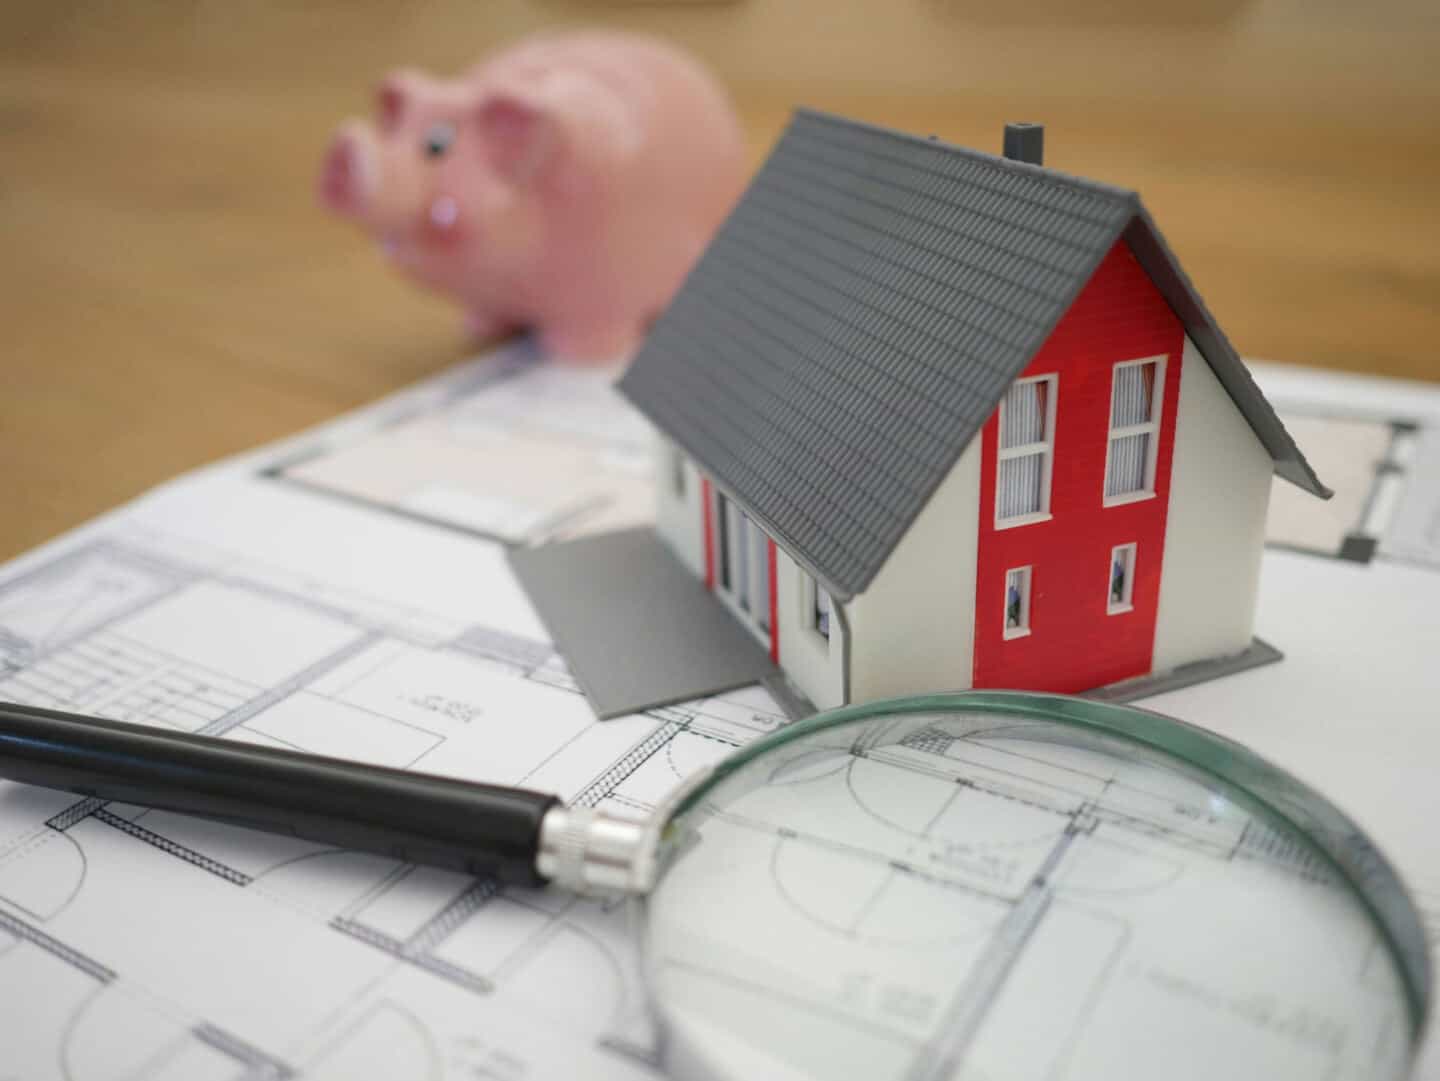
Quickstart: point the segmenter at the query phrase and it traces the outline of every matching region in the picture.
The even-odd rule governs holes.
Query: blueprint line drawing
[[[1267,543],[1276,547],[1363,564],[1377,558],[1400,560],[1440,568],[1440,517],[1425,528],[1425,518],[1434,518],[1440,497],[1440,422],[1373,411],[1340,412],[1289,405],[1279,409],[1286,427],[1306,446],[1314,449],[1319,465],[1336,488],[1333,500],[1310,507],[1277,484],[1273,489],[1271,510],[1267,522]]]
[[[0,1004],[9,1016],[28,1016],[23,1035],[0,1036],[0,1060],[23,1063],[21,1077],[321,1077],[372,1037],[359,1016],[402,1030],[418,1061],[402,1065],[440,1078],[478,1060],[505,1077],[553,1076],[538,1063],[561,1047],[600,1075],[648,1076],[654,1051],[635,965],[628,907],[547,892],[503,889],[495,883],[153,810],[7,784],[0,785]],[[783,715],[759,688],[603,724],[595,720],[551,645],[511,627],[465,623],[344,591],[237,554],[147,532],[118,529],[0,582],[3,699],[402,767],[538,787],[585,804],[643,816],[686,775],[783,722]],[[512,1013],[538,1034],[530,1057],[492,1043],[474,1046],[477,1016]],[[36,967],[41,987],[67,982],[63,970],[85,977],[52,1016],[36,1018],[15,992]],[[303,976],[298,1010],[268,1004],[276,963]],[[558,1023],[574,1046],[537,1037]],[[116,1044],[127,1053],[106,1059],[93,1049]]]
[[[1143,757],[1106,757],[1051,733],[1031,739],[1001,721],[962,736],[930,728],[892,745],[804,748],[767,775],[760,760],[698,813],[696,858],[680,857],[652,900],[651,950],[659,994],[704,1021],[706,1037],[760,1028],[759,1046],[802,1076],[838,1076],[841,1062],[860,1075],[930,1081],[954,1078],[1029,1077],[1088,1081],[1119,1076],[1254,1076],[1336,1079],[1394,1076],[1406,1059],[1404,1002],[1393,960],[1361,906],[1319,855],[1289,833],[1185,772],[1156,768]],[[1206,1032],[1207,1054],[1193,1054],[1195,1032]],[[1202,928],[1214,948],[1195,950]],[[735,883],[721,899],[720,877]]]
[[[786,722],[772,691],[759,687],[598,723],[507,567],[503,548],[648,520],[651,440],[607,389],[607,376],[543,367],[524,342],[311,432],[183,479],[0,569],[0,698],[453,776],[525,785],[619,814],[647,815],[688,776]],[[144,808],[0,782],[0,1077],[7,1081],[228,1081],[299,1077],[325,1081],[656,1077],[656,1041],[639,980],[634,909],[551,891],[500,889],[496,883]],[[1272,544],[1266,554],[1260,623],[1292,647],[1285,664],[1161,696],[1154,707],[1249,743],[1352,806],[1392,851],[1439,928],[1434,845],[1432,682],[1407,670],[1390,641],[1403,633],[1423,655],[1434,640],[1433,583],[1440,532],[1440,401],[1427,413],[1375,392],[1356,410],[1311,404],[1303,389],[1279,396],[1285,416],[1345,421],[1356,475],[1355,496],[1298,547],[1337,556],[1351,532],[1377,540],[1370,563],[1317,558]],[[1050,1001],[1071,1063],[1113,994],[1167,995],[1181,1011],[1215,1006],[1159,964],[1133,966],[1140,924],[1109,909],[1157,903],[1206,860],[1252,867],[1307,889],[1328,890],[1328,871],[1309,851],[1256,821],[1217,837],[1200,816],[1157,822],[1144,798],[1025,757],[987,757],[941,738],[918,738],[897,752],[952,773],[962,755],[967,784],[950,782],[932,817],[945,824],[973,799],[1007,808],[1017,829],[985,846],[951,847],[949,858],[969,889],[969,918],[934,949],[980,949],[1070,830],[1054,874],[1011,929],[1026,932],[1023,951],[996,954],[994,1000],[918,996],[881,968],[845,977],[827,1010],[849,1022],[871,1009],[877,1030],[910,1040],[918,1020],[950,1005],[961,1044],[976,1047],[993,1032],[1032,1052],[1023,1000]],[[802,842],[768,840],[763,895],[808,934],[903,935],[907,874],[860,875],[856,893],[815,890]],[[864,831],[923,832],[853,770],[829,779]],[[1342,951],[1345,971],[1380,994],[1388,975],[1380,948],[1332,940],[1317,955]],[[1126,892],[1103,872],[1121,846],[1146,852],[1153,873]],[[1048,949],[1080,948],[1072,976],[1048,983],[1030,962]],[[1376,1054],[1403,1042],[1400,1024],[1375,1030]],[[1340,609],[1355,626],[1348,639],[1332,626]]]
[[[611,388],[618,369],[565,370],[543,363],[532,342],[521,340],[499,350],[488,363],[472,367],[439,397],[421,408],[393,409],[376,425],[351,437],[317,442],[264,469],[264,477],[313,493],[502,543],[525,545],[644,523],[650,519],[653,431]]]

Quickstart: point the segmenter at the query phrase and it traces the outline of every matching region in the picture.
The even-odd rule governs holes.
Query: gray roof
[[[841,599],[863,592],[930,497],[1118,238],[1123,236],[1286,478],[1317,495],[1328,495],[1184,275],[1135,193],[1036,166],[801,109],[662,317],[619,385],[625,394],[804,566]]]

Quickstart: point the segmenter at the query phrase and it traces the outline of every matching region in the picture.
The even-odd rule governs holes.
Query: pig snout
[[[342,126],[335,135],[324,157],[318,183],[318,194],[322,203],[333,211],[346,216],[357,217],[364,213],[373,197],[377,176],[377,150],[374,137],[362,122],[351,121]]]
[[[436,188],[426,166],[411,156],[396,153],[396,146],[365,123],[357,120],[348,122],[337,131],[323,159],[317,185],[319,201],[337,214],[356,221],[378,237],[392,257],[408,244],[458,244],[469,232],[465,205],[452,188]]]

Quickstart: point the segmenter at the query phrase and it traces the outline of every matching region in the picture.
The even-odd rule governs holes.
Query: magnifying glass
[[[1421,920],[1391,867],[1352,821],[1312,790],[1235,743],[1155,713],[1065,697],[975,692],[897,700],[821,714],[742,750],[680,795],[664,816],[658,881],[647,899],[642,948],[651,999],[664,1031],[666,1064],[678,1077],[933,1078],[1399,1078],[1407,1075],[1428,1006],[1430,975]]]
[[[1354,822],[1312,789],[1232,741],[1152,712],[1061,696],[996,691],[898,699],[819,714],[747,746],[686,784],[645,824],[561,805],[551,797],[18,707],[0,707],[0,776],[196,813],[425,862],[570,887],[636,894],[641,955],[664,1067],[674,1078],[889,1079],[900,1081],[1141,1078],[1396,1079],[1409,1076],[1430,1004],[1430,970],[1421,918],[1392,867]]]

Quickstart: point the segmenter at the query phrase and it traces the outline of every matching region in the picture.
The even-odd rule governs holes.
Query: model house
[[[1038,126],[1011,125],[1002,157],[801,110],[652,332],[619,387],[662,433],[658,532],[673,554],[724,604],[798,689],[819,708],[903,693],[987,686],[1076,692],[1180,670],[1195,676],[1256,663],[1253,616],[1272,473],[1320,497],[1328,496],[1189,281],[1135,193],[1043,168]]]

